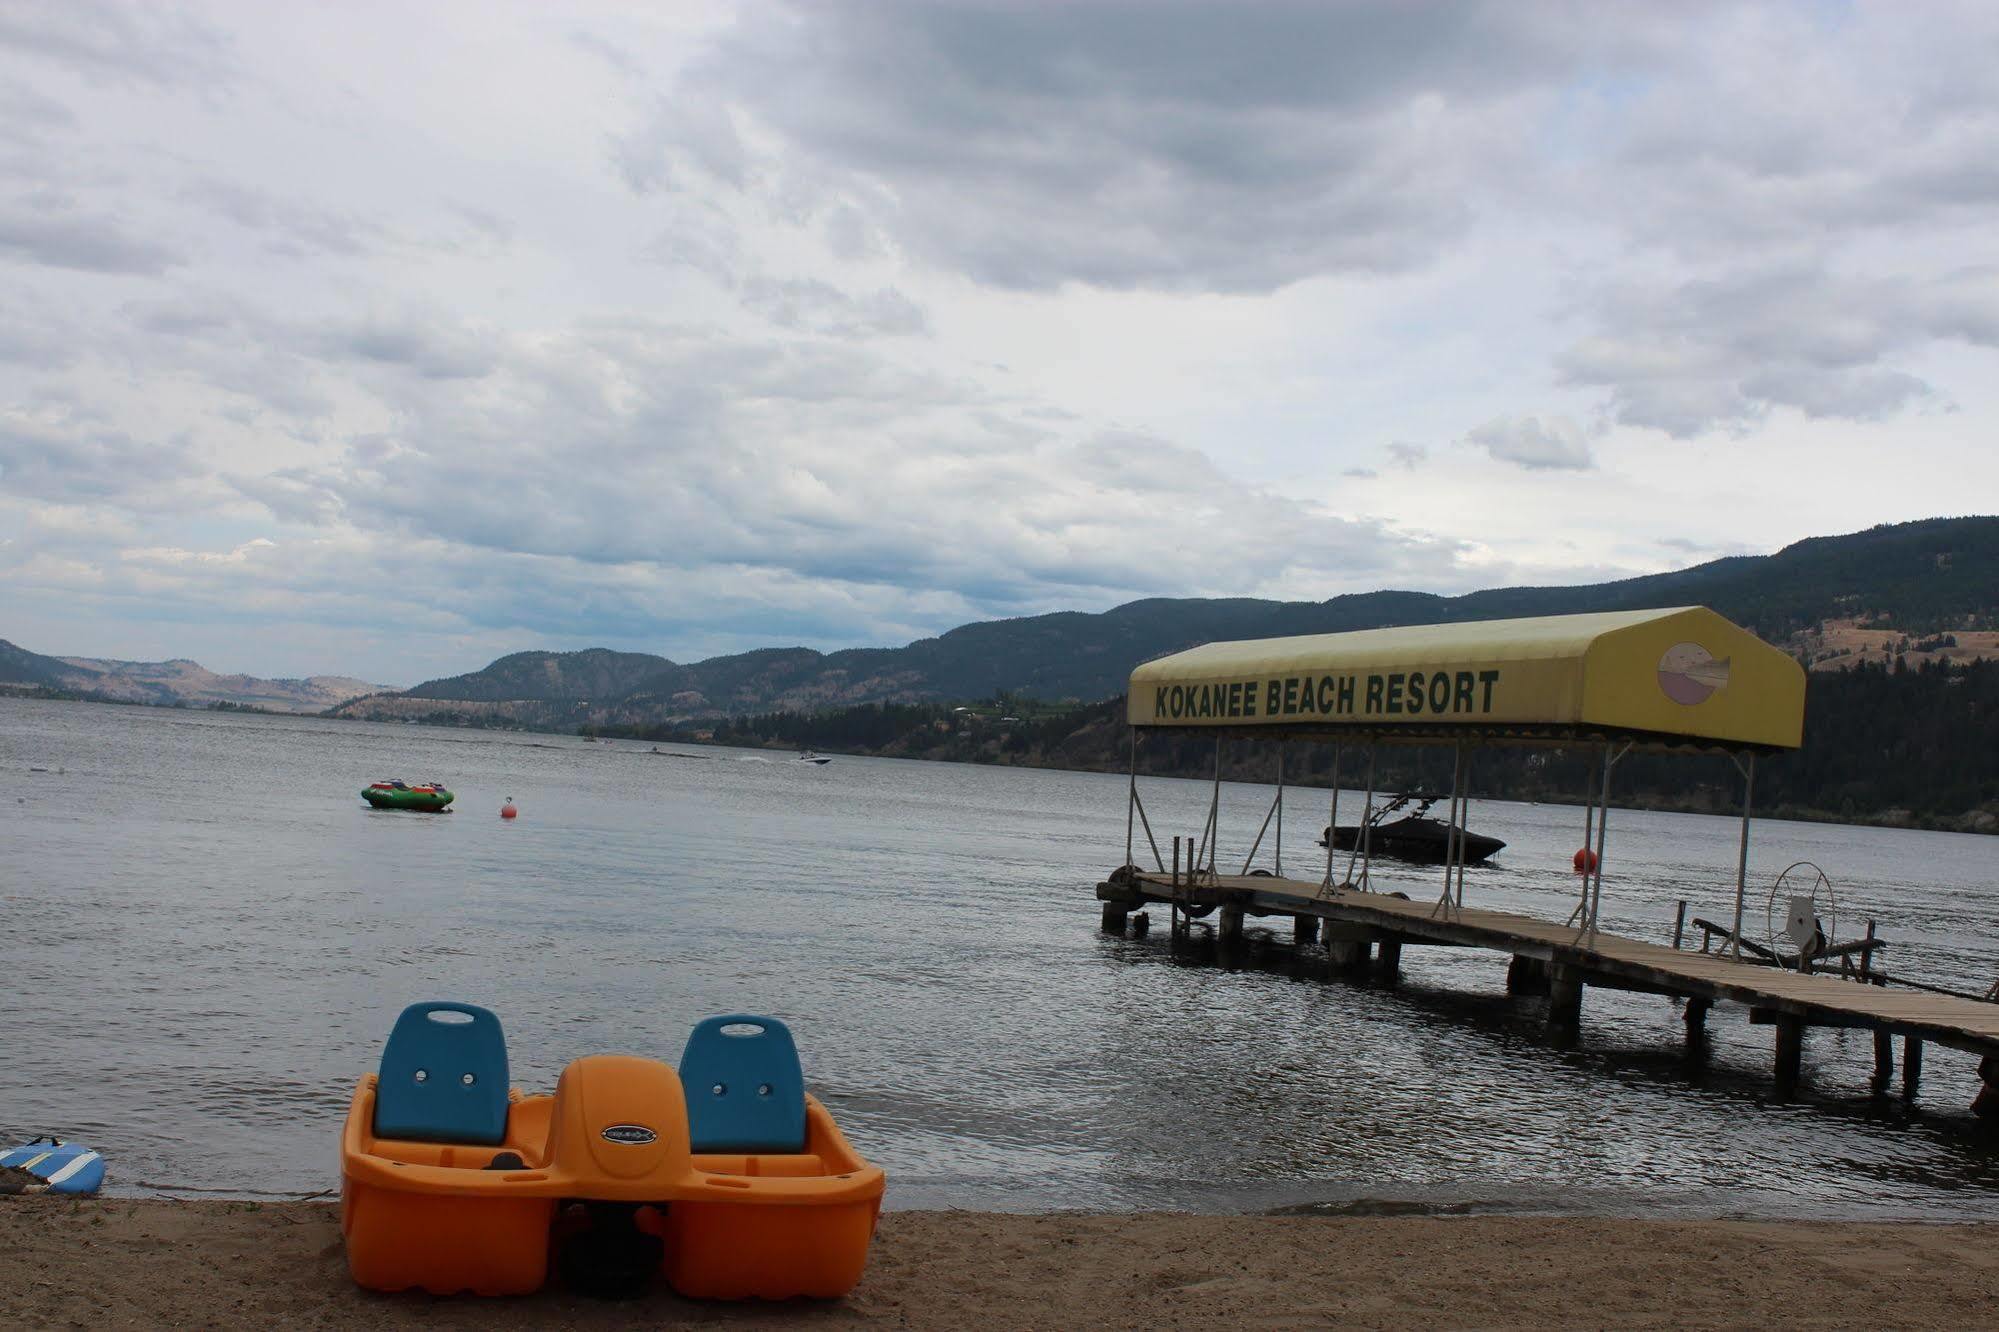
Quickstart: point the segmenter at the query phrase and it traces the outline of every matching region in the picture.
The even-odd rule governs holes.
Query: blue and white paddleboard
[[[44,1182],[42,1188],[51,1193],[82,1195],[95,1193],[101,1185],[105,1171],[104,1161],[97,1152],[75,1143],[63,1143],[51,1138],[8,1150],[0,1154],[0,1167],[12,1167],[25,1170]]]

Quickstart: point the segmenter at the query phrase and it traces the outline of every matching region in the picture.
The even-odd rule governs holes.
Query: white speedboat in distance
[[[817,765],[824,765],[831,762],[830,757],[820,756],[809,750],[799,752],[795,762]]]

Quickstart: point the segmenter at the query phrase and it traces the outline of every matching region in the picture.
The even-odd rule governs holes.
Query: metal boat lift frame
[[[1566,923],[1576,928],[1578,941],[1593,942],[1598,931],[1607,849],[1612,774],[1618,762],[1633,750],[1635,740],[1609,738],[1562,741],[1551,737],[1542,743],[1559,750],[1597,746],[1600,754],[1594,766],[1600,777],[1585,787],[1584,837],[1579,898]],[[1430,739],[1383,737],[1378,733],[1366,735],[1367,760],[1363,812],[1341,884],[1334,884],[1335,837],[1345,736],[1335,738],[1322,892],[1370,892],[1377,745],[1384,743],[1410,745],[1439,743]],[[1449,919],[1464,907],[1464,852],[1470,794],[1470,761],[1465,740],[1454,739],[1443,886],[1431,915]],[[1739,961],[1745,909],[1756,750],[1708,750],[1726,754],[1744,780],[1729,953]],[[1217,881],[1223,734],[1217,734],[1209,805],[1198,843],[1189,838],[1187,885]],[[1135,830],[1142,825],[1159,871],[1169,872],[1139,792],[1139,726],[1131,729],[1125,864],[1134,867]],[[1247,875],[1274,821],[1273,870],[1281,878],[1285,794],[1285,747],[1291,736],[1274,736],[1277,747],[1276,791],[1239,872]],[[1177,837],[1172,874],[1180,881]],[[1537,741],[1514,739],[1511,744],[1533,744]]]

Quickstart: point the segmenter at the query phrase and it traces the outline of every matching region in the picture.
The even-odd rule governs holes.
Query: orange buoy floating
[[[1599,862],[1596,853],[1588,847],[1578,849],[1573,858],[1573,866],[1576,873],[1586,873],[1594,871],[1598,866]]]
[[[511,820],[517,817],[518,812],[511,797],[507,797],[500,812],[500,817],[504,820]]]

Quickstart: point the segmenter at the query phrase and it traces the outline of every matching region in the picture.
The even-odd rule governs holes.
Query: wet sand
[[[0,1285],[0,1325],[42,1327],[677,1327],[727,1322],[1013,1328],[1349,1325],[1359,1327],[1891,1327],[1988,1325],[1999,1305],[1999,1226],[1494,1217],[1279,1217],[898,1212],[884,1215],[866,1278],[847,1300],[830,1304],[702,1305],[661,1290],[633,1302],[602,1302],[554,1289],[523,1299],[374,1295],[348,1281],[333,1204],[56,1199],[0,1197],[0,1246],[8,1273]]]

